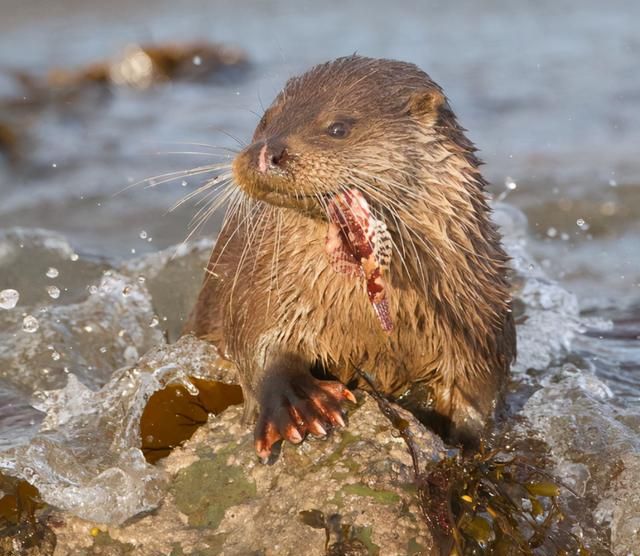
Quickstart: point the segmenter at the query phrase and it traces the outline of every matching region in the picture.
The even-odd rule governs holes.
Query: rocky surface
[[[51,556],[56,546],[56,537],[51,528],[44,524],[39,522],[32,523],[26,522],[0,531],[0,555],[5,556]]]
[[[409,554],[431,554],[433,542],[420,510],[413,485],[413,466],[406,446],[370,396],[360,393],[358,406],[350,413],[349,425],[325,440],[311,439],[300,446],[284,445],[279,455],[269,464],[260,463],[254,452],[251,429],[241,423],[241,407],[231,407],[199,429],[188,442],[158,465],[170,478],[169,490],[159,510],[135,518],[120,526],[108,526],[65,515],[54,518],[57,543],[54,556],[127,555],[242,555]],[[408,414],[402,413],[410,424],[423,463],[440,457],[444,449],[442,442]]]
[[[534,393],[524,406],[523,414],[528,418],[528,431],[546,442],[555,467],[554,471],[559,480],[573,489],[581,500],[585,500],[594,507],[593,521],[585,519],[574,527],[576,535],[594,539],[600,532],[610,530],[610,552],[617,556],[640,555],[640,494],[637,487],[640,476],[640,446],[637,440],[640,420],[635,412],[615,407],[607,403],[613,396],[611,390],[595,376],[568,363],[548,374],[543,383],[543,388]],[[602,454],[607,454],[607,462],[603,465]]]

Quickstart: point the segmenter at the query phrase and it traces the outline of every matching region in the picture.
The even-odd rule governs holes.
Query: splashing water
[[[27,480],[37,488],[46,502],[84,518],[103,523],[121,523],[133,515],[157,507],[164,494],[162,474],[159,469],[147,463],[140,448],[140,418],[150,396],[171,383],[183,384],[190,392],[197,392],[188,377],[209,375],[208,369],[215,369],[217,353],[209,344],[185,337],[180,343],[153,350],[135,366],[117,370],[101,389],[93,391],[82,384],[75,375],[69,374],[67,384],[63,389],[37,393],[33,407],[47,414],[38,432],[28,444],[7,450],[0,455],[0,471]]]

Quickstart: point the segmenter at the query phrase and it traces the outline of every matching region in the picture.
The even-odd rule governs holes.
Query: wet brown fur
[[[491,221],[474,147],[464,134],[439,86],[413,64],[351,56],[323,64],[288,82],[258,125],[252,143],[234,161],[234,179],[247,195],[245,210],[229,214],[212,254],[200,295],[185,330],[214,342],[223,354],[239,366],[248,415],[254,415],[261,386],[277,368],[292,367],[304,373],[318,364],[346,384],[355,379],[354,365],[371,374],[382,392],[397,396],[414,383],[426,381],[433,390],[435,411],[457,431],[477,433],[492,414],[515,353],[515,333],[510,307],[507,257],[500,244],[500,237]],[[395,326],[390,336],[382,331],[368,300],[362,279],[337,274],[329,267],[325,251],[327,223],[321,201],[341,187],[358,187],[391,230],[396,247],[388,274],[390,304]],[[288,159],[283,170],[264,176],[255,170],[257,152],[264,145],[285,145]],[[341,141],[326,135],[325,129],[333,120],[348,118],[353,124],[351,135]]]

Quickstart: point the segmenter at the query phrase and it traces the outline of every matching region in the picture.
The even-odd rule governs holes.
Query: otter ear
[[[446,103],[446,99],[443,93],[436,89],[424,89],[412,93],[407,104],[407,113],[417,119],[423,120],[434,121],[438,118],[441,109]]]

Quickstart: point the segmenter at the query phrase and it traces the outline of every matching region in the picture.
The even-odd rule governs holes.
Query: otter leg
[[[460,444],[466,449],[473,450],[477,448],[489,422],[492,418],[500,395],[499,387],[492,376],[474,376],[472,380],[457,379],[453,384],[434,388],[435,400],[435,411],[443,421],[444,427],[444,435],[449,442]]]
[[[275,358],[268,366],[264,377],[258,387],[257,395],[259,415],[254,434],[256,452],[262,458],[267,458],[270,454],[273,445],[284,438],[295,444],[302,442],[307,432],[316,436],[325,436],[330,428],[345,425],[341,405],[344,399],[355,403],[355,396],[340,382],[319,380],[310,375],[309,368],[298,356],[286,355]]]

